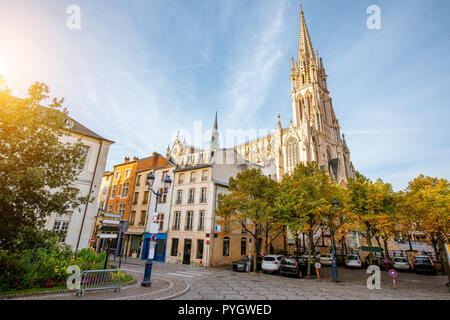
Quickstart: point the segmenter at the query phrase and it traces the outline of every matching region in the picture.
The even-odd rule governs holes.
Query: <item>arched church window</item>
[[[301,76],[301,84],[304,85],[305,83],[305,76],[303,73]]]
[[[296,166],[299,162],[300,161],[299,156],[299,146],[297,140],[293,138],[292,138],[288,141],[287,150],[287,165],[288,167],[292,167]]]

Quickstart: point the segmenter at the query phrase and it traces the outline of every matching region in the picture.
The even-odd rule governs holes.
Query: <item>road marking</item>
[[[190,275],[186,275],[175,273],[168,273],[168,275],[180,276],[187,277],[191,278],[195,276]]]
[[[200,276],[209,274],[211,273],[202,273],[187,271],[177,271],[178,273],[182,273],[187,274],[196,275]]]

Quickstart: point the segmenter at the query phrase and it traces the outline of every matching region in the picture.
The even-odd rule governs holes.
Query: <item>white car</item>
[[[393,268],[396,270],[405,270],[410,271],[411,269],[410,265],[407,258],[405,257],[394,257],[393,260]]]
[[[324,265],[331,266],[332,264],[332,257],[331,253],[326,253],[328,254],[320,255],[319,262],[322,264],[320,265]]]
[[[281,255],[268,255],[263,258],[263,259],[261,267],[264,273],[269,272],[275,273],[279,272],[279,270],[283,256]]]
[[[362,265],[361,260],[359,256],[354,254],[347,255],[345,262],[346,267],[355,268],[362,268]]]

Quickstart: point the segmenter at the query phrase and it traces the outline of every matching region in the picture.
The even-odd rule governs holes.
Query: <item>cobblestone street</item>
[[[399,272],[396,282],[397,289],[393,289],[393,284],[392,280],[385,271],[381,271],[381,290],[369,290],[365,284],[369,275],[362,269],[357,270],[342,268],[338,268],[339,283],[331,283],[331,267],[325,267],[321,268],[321,280],[304,278],[283,277],[276,274],[265,274],[260,271],[256,274],[231,271],[229,268],[219,268],[209,269],[185,265],[154,263],[152,275],[152,288],[146,288],[140,287],[144,271],[144,262],[137,260],[132,263],[122,264],[122,268],[129,274],[133,275],[138,282],[123,289],[121,294],[108,291],[97,293],[88,293],[80,298],[73,295],[38,297],[31,299],[72,299],[93,300],[102,299],[147,300],[164,299],[187,300],[251,300],[255,299],[268,300],[352,300],[356,299],[369,300],[408,300],[413,299],[436,300],[450,300],[450,295],[447,285],[447,277],[442,275],[432,276],[403,272]]]

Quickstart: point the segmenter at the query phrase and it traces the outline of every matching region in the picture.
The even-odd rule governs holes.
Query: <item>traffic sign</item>
[[[121,215],[120,214],[108,213],[104,213],[103,216],[110,218],[120,219],[121,217]]]
[[[155,214],[152,218],[153,223],[156,223],[158,220],[158,216],[156,215]]]
[[[394,278],[397,277],[397,273],[394,269],[390,269],[392,270],[389,270],[389,275]]]
[[[210,243],[210,240],[206,240],[205,243],[207,245],[211,244]]]
[[[386,257],[384,260],[385,263],[388,263],[389,261],[388,257],[387,259]]]
[[[316,269],[320,269],[321,268],[321,264],[318,262],[317,261],[315,265]]]
[[[117,238],[117,234],[100,234],[99,237],[105,239],[115,239]]]
[[[151,239],[152,242],[156,242],[156,234],[152,234]]]
[[[93,239],[92,237],[89,241],[90,243],[94,243],[95,241],[94,237]]]
[[[118,226],[113,226],[103,225],[99,227],[99,230],[103,232],[118,232],[120,227]]]
[[[150,248],[155,248],[156,246],[156,242],[150,242]]]

